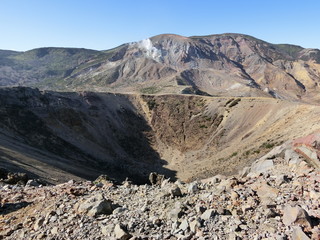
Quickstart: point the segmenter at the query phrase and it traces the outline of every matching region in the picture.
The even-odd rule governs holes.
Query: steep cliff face
[[[267,98],[235,98],[165,95],[161,96],[144,96],[143,100],[150,108],[144,108],[147,113],[146,118],[154,132],[155,143],[153,145],[162,158],[169,162],[167,167],[177,172],[177,177],[186,180],[207,177],[220,173],[232,174],[246,166],[257,157],[283,142],[317,130],[317,115],[319,111],[316,106],[290,103],[286,101]]]
[[[176,175],[169,170],[162,170],[163,163],[156,152],[150,145],[152,138],[152,130],[131,102],[130,96],[109,94],[99,94],[86,92],[74,93],[41,92],[26,87],[0,90],[1,114],[0,120],[1,138],[1,151],[7,154],[21,153],[25,156],[18,156],[15,164],[43,177],[47,177],[43,173],[50,175],[51,168],[63,172],[66,176],[62,179],[69,178],[68,173],[87,178],[93,178],[100,174],[105,173],[114,178],[121,179],[128,177],[139,182],[144,182],[151,171],[161,172],[173,177]],[[27,157],[34,159],[36,165],[42,165],[41,170],[28,166]],[[19,148],[15,146],[14,142],[21,144]],[[12,164],[12,160],[7,160],[7,164]],[[35,157],[38,153],[41,157]]]

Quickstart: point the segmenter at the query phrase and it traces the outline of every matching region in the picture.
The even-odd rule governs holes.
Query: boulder
[[[38,187],[42,184],[41,183],[34,179],[29,179],[31,180],[28,180],[25,186],[28,187],[32,187],[30,186],[34,187]]]
[[[295,226],[294,228],[293,226],[292,236],[292,240],[310,240],[310,238],[302,231],[301,227]]]
[[[213,209],[209,209],[207,210],[201,215],[201,219],[205,220],[209,220],[209,219],[214,217],[216,213],[217,212]]]
[[[149,180],[152,185],[156,185],[161,186],[161,185],[165,178],[164,175],[159,174],[155,172],[151,172],[153,173],[150,173],[149,178]]]
[[[187,230],[189,226],[188,220],[186,219],[184,219],[179,226],[179,230],[180,229],[183,231]]]
[[[184,215],[184,212],[182,208],[181,203],[178,202],[176,203],[174,208],[167,213],[169,214],[167,214],[169,219],[173,221],[176,221]]]
[[[274,164],[273,160],[269,159],[260,160],[254,163],[251,167],[251,172],[256,173],[263,173],[271,169],[272,167],[273,169]]]
[[[265,182],[264,181],[262,182],[258,182],[251,185],[251,187],[257,194],[262,201],[270,199],[274,199],[278,196],[279,192],[280,191],[276,188],[272,187]]]
[[[101,227],[101,231],[104,236],[110,236],[114,229],[114,225],[113,224],[109,224],[107,225],[102,225]]]
[[[320,168],[320,160],[319,162],[320,156],[320,131],[318,131],[314,133],[307,136],[296,139],[293,142],[293,147],[296,152],[306,158],[310,164],[316,167]]]
[[[285,206],[282,220],[285,225],[290,226],[296,224],[303,225],[301,226],[308,227],[312,227],[311,219],[310,218],[308,214],[305,210],[298,206],[292,207],[289,205]]]
[[[201,219],[196,219],[192,221],[191,221],[189,225],[190,229],[190,232],[191,230],[194,234],[201,226]]]
[[[297,163],[301,160],[299,160],[300,156],[292,149],[288,149],[285,151],[284,160],[288,163],[290,162],[292,164]]]
[[[174,185],[170,188],[170,193],[172,197],[181,197],[182,195],[181,189],[178,187],[180,186]]]
[[[102,194],[96,194],[88,199],[75,205],[76,211],[81,214],[85,214],[89,216],[96,216],[100,214],[105,214],[109,215],[113,212],[113,208],[112,203],[110,200],[106,200],[103,196]]]
[[[198,187],[198,183],[197,182],[193,182],[189,184],[188,187],[188,193],[190,194],[194,194],[198,192],[199,188]]]
[[[129,234],[124,227],[119,224],[117,224],[114,229],[114,233],[116,238],[120,240],[127,240],[131,238],[133,236]]]
[[[58,234],[58,228],[57,227],[53,227],[51,230],[51,234],[55,235]]]

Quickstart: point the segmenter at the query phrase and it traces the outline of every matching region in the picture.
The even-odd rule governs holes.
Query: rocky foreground
[[[33,180],[29,181],[26,185],[11,185],[2,181],[0,188],[1,199],[0,222],[0,239],[186,239],[320,239],[320,172],[313,167],[285,144],[275,149],[236,176],[227,177],[218,175],[208,179],[187,183],[178,182],[172,183],[153,173],[151,180],[154,185],[134,185],[128,181],[116,185],[106,177],[101,177],[95,181],[77,182],[72,180],[66,183],[54,186],[44,186]]]

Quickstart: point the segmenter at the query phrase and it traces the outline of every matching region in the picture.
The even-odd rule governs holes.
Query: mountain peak
[[[185,40],[189,38],[181,35],[173,34],[167,33],[169,34],[161,34],[151,37],[151,39],[161,39],[166,38],[179,39],[183,39]]]
[[[187,37],[174,34],[162,34],[133,43],[123,45],[107,51],[99,51],[70,48],[42,48],[20,53],[0,52],[0,85],[5,86],[19,85],[28,86],[34,86],[46,89],[61,90],[73,90],[94,89],[102,91],[153,93],[192,93],[219,96],[249,96],[274,97],[290,100],[310,102],[314,103],[320,101],[317,92],[320,85],[320,51],[316,49],[305,49],[299,46],[284,44],[272,44],[245,34],[235,33],[225,33],[203,36],[195,36]]]

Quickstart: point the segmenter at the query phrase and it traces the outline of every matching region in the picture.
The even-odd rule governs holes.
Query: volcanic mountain
[[[298,46],[282,44],[271,44],[244,34],[222,34],[199,37],[184,37],[176,35],[161,35],[133,43],[125,44],[107,51],[67,48],[41,48],[24,52],[0,51],[0,116],[0,157],[3,166],[14,171],[25,171],[53,183],[61,182],[73,178],[92,179],[103,173],[122,181],[127,177],[141,183],[145,182],[150,172],[156,172],[186,181],[207,177],[217,174],[233,174],[275,146],[292,139],[310,134],[318,129],[319,109],[320,51],[316,49],[305,49]]]
[[[223,34],[199,37],[185,37],[174,35],[161,35],[105,51],[68,48],[43,48],[22,52],[0,50],[0,239],[301,239],[320,239],[320,214],[319,210],[320,188],[320,145],[319,116],[320,51],[286,44],[271,44],[243,34]],[[42,186],[48,183],[57,186]]]
[[[30,86],[53,90],[66,91],[91,90],[128,93],[132,92],[148,94],[179,93],[221,96],[273,97],[283,99],[313,103],[318,103],[320,99],[318,95],[320,76],[320,51],[316,49],[305,49],[299,46],[284,44],[271,44],[247,35],[239,34],[225,34],[205,36],[186,37],[169,34],[165,34],[146,39],[139,42],[125,44],[113,49],[105,51],[97,51],[82,49],[54,48],[44,48],[23,52],[0,51],[0,86]]]

